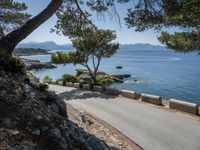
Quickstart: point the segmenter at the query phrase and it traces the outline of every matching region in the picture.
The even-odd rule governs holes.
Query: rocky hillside
[[[75,124],[68,120],[66,113],[66,108],[64,102],[59,99],[54,93],[43,90],[35,78],[28,72],[26,76],[15,73],[6,72],[0,66],[0,149],[3,150],[69,150],[78,150],[82,149],[93,150],[93,149],[98,150],[109,149],[105,143],[96,137],[89,134]]]

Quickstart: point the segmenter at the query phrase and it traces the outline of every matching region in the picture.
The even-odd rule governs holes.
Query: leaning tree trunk
[[[3,36],[4,38],[4,32],[1,26],[0,27],[0,40]]]
[[[28,21],[21,27],[20,28],[13,31],[0,39],[0,48],[4,50],[6,56],[10,56],[12,53],[17,44],[23,40],[24,39],[37,28],[52,16],[58,9],[62,4],[63,2],[63,0],[52,0],[50,4],[40,13],[36,16]]]

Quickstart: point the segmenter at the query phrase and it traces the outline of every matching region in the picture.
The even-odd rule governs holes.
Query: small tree
[[[118,48],[119,48],[119,44],[117,43],[112,43],[112,41],[116,39],[116,35],[113,31],[107,30],[94,30],[90,28],[84,30],[82,36],[76,38],[72,40],[73,46],[75,47],[76,51],[67,53],[59,52],[52,54],[52,62],[57,64],[62,63],[66,64],[67,63],[74,63],[74,65],[80,64],[81,65],[87,68],[91,77],[93,83],[95,84],[96,82],[96,78],[100,63],[103,57],[104,58],[108,58],[115,54]]]

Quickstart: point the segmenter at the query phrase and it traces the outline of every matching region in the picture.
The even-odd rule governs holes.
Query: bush
[[[26,73],[25,64],[23,61],[17,58],[10,57],[6,59],[2,59],[1,61],[2,65],[6,71],[17,73],[24,74]]]
[[[115,81],[109,77],[100,76],[96,78],[96,84],[99,85],[108,85],[113,83]]]
[[[76,69],[76,73],[77,71],[76,76],[77,77],[79,77],[82,73],[83,75],[83,69]]]
[[[69,82],[74,82],[72,83],[78,82],[78,80],[76,76],[68,74],[64,74],[60,80],[59,78],[59,81],[63,81],[64,83]]]
[[[51,83],[52,82],[52,78],[47,75],[43,78],[42,82],[45,83]]]
[[[4,53],[4,49],[0,48],[0,58]]]

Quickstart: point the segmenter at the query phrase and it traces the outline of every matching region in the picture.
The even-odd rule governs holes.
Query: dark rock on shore
[[[87,69],[76,69],[77,72],[77,76],[79,76],[83,74],[85,75],[86,73],[86,75],[90,73],[89,72]],[[103,75],[104,76],[109,75],[107,73],[100,71],[98,71],[97,74],[97,76]]]
[[[21,58],[25,63],[27,71],[28,70],[33,70],[48,69],[52,69],[57,68],[57,66],[49,62],[41,62],[37,60],[32,60]]]
[[[122,83],[124,82],[123,79],[131,77],[131,76],[130,74],[114,75],[108,75],[107,73],[103,72],[97,72],[97,77],[103,77],[112,79],[114,82]],[[92,83],[92,82],[91,78],[89,74],[89,71],[84,69],[77,69],[77,74],[81,83]]]
[[[116,66],[117,69],[122,69],[124,67],[120,66]]]
[[[111,75],[111,77],[122,79],[131,77],[131,75],[129,74],[124,74],[122,75]]]
[[[74,123],[68,120],[65,103],[58,97],[53,93],[45,90],[41,92],[37,87],[38,81],[30,74],[28,72],[26,76],[15,73],[6,72],[0,67],[0,149],[4,150],[8,149],[17,150],[64,150],[93,150],[97,148],[97,144],[99,150],[107,150],[108,148],[106,144],[98,138],[87,133],[82,129],[80,128]],[[29,78],[29,81],[26,79]]]
[[[26,65],[27,70],[35,70],[46,69],[50,69],[57,68],[57,66],[52,64],[52,63],[47,62],[43,63],[39,62],[36,62]]]

